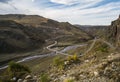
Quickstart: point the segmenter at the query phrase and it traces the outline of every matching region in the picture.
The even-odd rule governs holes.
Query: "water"
[[[51,56],[55,55],[55,52],[50,52],[52,53],[41,55],[37,55],[26,57],[21,60],[17,61],[17,63],[19,63],[32,60],[37,58],[41,58],[49,56]],[[8,65],[2,67],[0,67],[0,70],[4,69],[8,67]]]
[[[49,56],[53,56],[57,54],[56,51],[56,50],[51,49],[49,48],[57,44],[57,42],[53,43],[55,44],[50,45],[46,48],[48,48],[48,50],[53,51],[53,52],[46,54],[41,55],[37,55],[26,57],[21,60],[17,61],[17,63],[19,63],[29,61],[37,58],[41,58]],[[85,46],[87,44],[80,44],[82,45],[77,45],[69,46],[60,51],[58,51],[58,52],[62,53],[67,51],[73,49],[75,49],[79,47]],[[4,69],[8,67],[8,65],[2,67],[0,67],[0,70]],[[66,53],[64,53],[64,54],[65,54]]]

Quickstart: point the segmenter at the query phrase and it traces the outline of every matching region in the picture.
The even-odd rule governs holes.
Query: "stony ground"
[[[68,56],[61,55],[57,55],[60,57],[59,61],[63,60],[63,64],[61,65],[65,66],[61,69],[61,67],[57,67],[53,64],[52,60],[55,58],[52,58],[50,65],[46,65],[49,66],[48,70],[46,70],[42,72],[37,73],[37,75],[31,75],[31,79],[27,79],[26,81],[26,78],[28,78],[28,76],[26,76],[25,81],[22,82],[41,82],[43,81],[40,81],[41,75],[41,73],[43,73],[47,74],[47,77],[44,78],[46,79],[50,78],[48,79],[50,80],[45,82],[119,82],[120,80],[120,53],[115,50],[112,50],[109,46],[107,47],[102,46],[102,45],[106,45],[99,42],[97,42],[93,48],[86,54],[82,56],[78,57],[77,56],[77,60],[71,62],[71,58],[70,60]],[[77,49],[77,52],[78,52],[82,49],[80,48]],[[34,81],[29,81],[32,79]],[[72,53],[75,53],[76,51],[75,52]],[[29,76],[30,78],[30,75]]]
[[[50,80],[50,81],[47,82],[119,82],[120,80],[120,53],[112,53],[108,55],[100,60],[95,57],[95,56],[90,59],[84,60],[84,61],[79,58],[80,59],[76,61],[78,62],[74,62],[67,64],[65,59],[64,63],[65,65],[65,68],[62,70],[52,65],[50,69],[46,71],[47,74]],[[17,81],[20,82],[42,82],[38,79],[40,79],[40,75],[27,75],[24,80],[25,81]]]
[[[49,71],[50,77],[52,81],[50,82],[64,82],[65,79],[72,79],[76,82],[119,82],[120,80],[120,61],[119,63],[120,59],[120,53],[111,53],[111,54],[105,57],[101,60],[98,59],[94,57],[90,59],[82,61],[79,62],[81,63],[72,63],[71,65],[67,65],[65,69],[63,70],[59,70],[54,67],[55,68],[53,68]],[[96,62],[97,61],[99,62]]]

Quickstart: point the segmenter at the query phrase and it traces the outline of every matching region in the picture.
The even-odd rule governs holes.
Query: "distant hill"
[[[31,15],[13,14],[9,14],[7,15],[0,15],[0,53],[10,53],[21,51],[19,52],[31,50],[42,47],[42,45],[46,44],[47,43],[46,40],[50,40],[64,41],[68,42],[71,41],[75,41],[80,42],[84,40],[88,40],[92,38],[86,33],[75,26],[70,24],[71,23],[65,22],[59,22],[46,18],[36,15]],[[61,36],[63,37],[60,37]]]
[[[94,37],[98,37],[106,39],[108,39],[106,40],[115,46],[120,46],[120,15],[119,18],[118,18],[110,23],[112,24],[108,26],[98,26],[84,25],[74,25],[76,26],[80,28],[80,29],[84,31],[90,35]]]
[[[106,32],[106,31],[108,27],[109,26],[101,26],[103,25],[99,26],[101,25],[96,26],[88,25],[75,25],[90,35],[94,37],[106,38],[104,37]]]

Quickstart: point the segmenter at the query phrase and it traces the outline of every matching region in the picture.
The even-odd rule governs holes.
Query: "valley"
[[[70,82],[119,82],[120,78],[120,54],[119,50],[120,50],[119,40],[120,16],[117,20],[113,21],[111,25],[101,26],[95,26],[73,25],[67,22],[60,22],[50,19],[37,15],[12,14],[8,14],[6,15],[0,15],[0,74],[0,81],[3,82],[16,82],[20,82],[19,79],[23,80],[21,82],[39,82],[39,79],[42,77],[41,74],[46,74],[48,75],[44,78],[48,80],[47,76],[49,77],[49,81],[44,81],[47,82],[69,82],[65,80],[71,80]],[[5,74],[8,72],[10,63],[12,61],[13,61],[17,64],[19,64],[27,66],[31,71],[32,72],[26,74],[19,77],[16,77],[20,75],[16,73],[16,76],[12,76],[12,80],[10,80],[10,75]],[[14,77],[19,78],[16,80],[13,80]],[[30,76],[30,80],[29,78],[26,79],[27,76]],[[20,70],[14,69],[18,71]],[[7,77],[8,79],[4,79]]]

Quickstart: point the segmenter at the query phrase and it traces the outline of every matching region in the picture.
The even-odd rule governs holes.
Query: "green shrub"
[[[50,80],[50,79],[47,74],[44,73],[40,75],[40,82],[49,82]]]
[[[68,56],[67,60],[70,62],[74,62],[78,61],[78,56],[75,54],[71,56]]]
[[[78,58],[77,54],[74,54],[72,58],[75,62],[76,60],[77,62]]]
[[[0,81],[1,82],[2,82],[1,78]]]
[[[104,52],[108,52],[108,46],[104,45],[101,45],[97,50],[97,51]]]
[[[29,68],[25,66],[18,63],[12,62],[10,62],[7,69],[6,74],[7,72],[10,78],[16,77],[17,79],[28,73],[30,73],[30,72]]]
[[[63,81],[64,82],[74,82],[74,80],[69,78],[68,78]]]
[[[64,62],[61,57],[58,56],[54,58],[53,61],[53,65],[59,68],[60,69],[64,69]]]
[[[68,56],[67,59],[67,61],[71,61],[72,60],[72,56]]]

